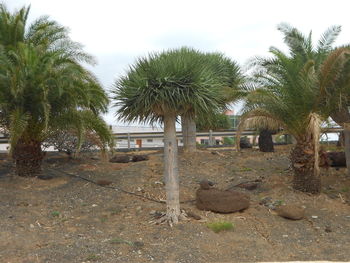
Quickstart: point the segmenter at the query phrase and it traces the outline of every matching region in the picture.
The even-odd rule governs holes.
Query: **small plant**
[[[240,169],[241,172],[245,172],[252,171],[252,168],[243,167]]]
[[[276,200],[274,203],[275,206],[280,206],[285,202],[282,200]]]
[[[109,243],[114,244],[127,244],[131,246],[135,245],[133,243],[133,242],[119,238],[115,238],[109,241],[111,242]]]
[[[231,137],[223,137],[223,144],[226,145],[234,145],[235,141],[235,138]]]
[[[224,221],[222,222],[218,222],[208,223],[207,226],[209,228],[215,232],[216,233],[223,231],[232,230],[233,230],[234,226],[233,223]]]
[[[345,187],[341,189],[342,190],[340,191],[344,193],[349,192],[350,188],[349,187]]]
[[[60,216],[60,212],[58,211],[53,211],[52,213],[51,211],[51,216],[55,217],[59,217]]]

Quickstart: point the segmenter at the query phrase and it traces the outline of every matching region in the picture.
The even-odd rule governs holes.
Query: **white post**
[[[130,137],[130,133],[127,134],[127,139],[128,149],[130,152],[130,144],[131,138]]]
[[[211,130],[209,130],[209,146],[213,146],[213,131]]]

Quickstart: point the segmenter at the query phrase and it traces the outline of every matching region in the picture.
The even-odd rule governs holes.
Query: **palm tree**
[[[98,134],[105,145],[111,141],[111,133],[99,114],[107,111],[108,98],[94,75],[83,67],[81,63],[93,63],[93,58],[84,52],[79,44],[70,40],[67,29],[50,20],[46,17],[40,18],[28,27],[27,20],[30,8],[23,8],[11,14],[2,3],[0,9],[0,123],[8,132],[10,136],[10,151],[16,163],[17,173],[22,176],[34,176],[39,174],[43,157],[41,145],[52,129],[73,128],[78,130],[80,142],[82,142],[85,130],[92,130]]]
[[[204,55],[200,52],[186,47],[178,49],[172,50],[161,53],[150,54],[148,57],[139,58],[134,65],[130,67],[128,73],[117,81],[113,90],[115,103],[117,110],[118,118],[125,121],[134,121],[150,123],[161,122],[164,124],[164,174],[166,187],[167,201],[167,209],[166,218],[170,224],[177,224],[180,214],[179,191],[178,162],[177,159],[177,145],[175,125],[177,117],[190,111],[192,112],[204,114],[218,109],[222,103],[221,98],[216,94],[217,90],[220,86],[213,72],[204,61]]]
[[[271,58],[257,58],[253,64],[256,70],[254,76],[253,83],[250,87],[250,92],[247,97],[240,126],[241,130],[244,125],[256,126],[263,124],[270,129],[282,128],[296,139],[296,143],[291,153],[291,160],[294,173],[293,185],[295,189],[312,193],[319,193],[321,189],[321,184],[319,166],[319,143],[320,123],[328,117],[328,111],[320,102],[324,91],[320,87],[324,76],[321,69],[325,66],[324,62],[329,52],[329,47],[339,31],[336,27],[329,29],[322,37],[317,48],[313,48],[311,41],[311,33],[307,38],[298,31],[282,23],[279,28],[284,34],[284,39],[289,48],[289,55],[274,47],[270,48]]]
[[[350,176],[350,115],[348,107],[350,106],[350,91],[349,87],[350,83],[350,46],[345,46],[343,47],[339,47],[330,52],[326,59],[324,61],[320,70],[320,88],[322,91],[322,103],[328,107],[329,115],[336,123],[344,128],[344,146],[348,173]]]
[[[214,119],[219,113],[226,109],[229,104],[239,99],[241,94],[239,90],[240,84],[241,86],[245,80],[237,63],[221,53],[214,52],[216,53],[208,53],[204,54],[205,63],[207,63],[209,68],[213,71],[217,81],[221,83],[220,89],[217,89],[217,94],[222,98],[222,107],[220,111],[216,112],[211,116],[207,114],[200,116],[191,109],[181,116],[182,131],[184,142],[184,151],[190,152],[194,152],[196,149],[196,118],[201,121],[202,126],[210,126],[210,120]]]
[[[319,80],[319,87],[321,90],[320,96],[318,100],[322,108],[327,107],[328,114],[336,123],[344,128],[345,150],[348,174],[350,174],[350,123],[349,102],[350,98],[349,81],[349,45],[333,48],[332,45],[341,31],[341,26],[331,26],[321,37],[316,48],[313,48],[311,32],[307,38],[297,29],[285,24],[280,24],[280,30],[285,34],[285,41],[288,45],[291,51],[299,56],[304,58],[304,62],[311,58],[314,62]]]

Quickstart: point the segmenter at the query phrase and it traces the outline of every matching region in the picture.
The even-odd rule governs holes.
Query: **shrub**
[[[224,221],[222,222],[218,222],[208,223],[207,226],[209,228],[215,232],[216,233],[223,231],[229,230],[233,230],[234,228],[234,227],[233,223]]]
[[[235,141],[236,140],[232,137],[223,137],[223,144],[226,145],[234,145]]]
[[[98,138],[97,135],[91,132],[85,132],[84,139],[81,144],[79,149],[79,141],[77,133],[73,131],[65,131],[59,130],[57,131],[53,131],[45,141],[43,144],[44,147],[47,148],[51,146],[56,150],[60,152],[64,152],[70,156],[72,156],[72,154],[76,154],[79,150],[82,152],[90,152],[99,148],[103,146],[101,142]]]

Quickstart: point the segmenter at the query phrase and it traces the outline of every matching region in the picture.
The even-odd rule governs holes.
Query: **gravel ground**
[[[151,160],[141,162],[121,164],[107,162],[87,155],[78,160],[69,160],[64,156],[49,153],[44,162],[44,173],[55,177],[50,180],[41,180],[34,178],[20,178],[14,175],[11,162],[3,155],[0,160],[0,262],[61,262],[183,262],[246,262],[269,261],[323,260],[344,261],[350,260],[350,205],[350,180],[345,174],[345,169],[335,170],[331,169],[323,170],[323,193],[315,196],[293,191],[291,187],[292,174],[289,169],[288,155],[289,147],[279,146],[274,153],[261,153],[255,150],[246,150],[241,153],[224,150],[202,150],[192,154],[180,154],[180,187],[182,208],[201,216],[201,221],[190,218],[171,228],[167,225],[152,225],[154,211],[165,211],[164,204],[124,193],[113,188],[118,188],[159,201],[165,198],[162,174],[162,152],[147,152]],[[198,183],[203,178],[217,182],[216,187],[226,189],[241,182],[259,179],[262,181],[256,190],[246,192],[250,195],[251,203],[250,208],[240,213],[220,214],[197,210],[193,202]],[[261,200],[267,199],[276,204],[295,204],[306,207],[306,216],[302,220],[294,221],[279,217],[271,207],[261,204]],[[215,233],[206,226],[208,222],[226,221],[234,224],[234,230]],[[75,174],[93,181],[104,180],[111,181],[110,189],[76,177]]]

